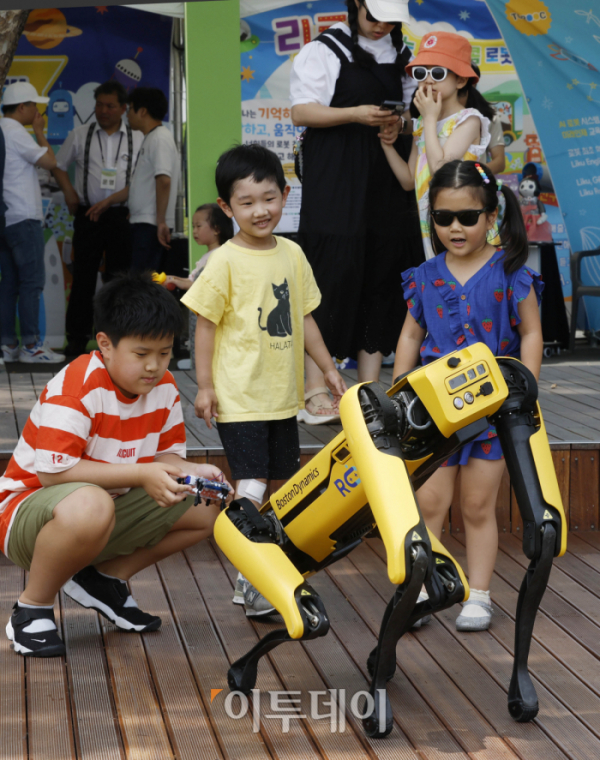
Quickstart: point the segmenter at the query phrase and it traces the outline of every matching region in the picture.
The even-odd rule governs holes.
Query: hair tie
[[[497,192],[500,192],[503,184],[502,181],[503,180],[498,179],[496,180],[497,188]]]
[[[481,176],[485,184],[489,184],[490,180],[487,174],[484,169],[483,169],[479,163],[475,163],[475,167]]]

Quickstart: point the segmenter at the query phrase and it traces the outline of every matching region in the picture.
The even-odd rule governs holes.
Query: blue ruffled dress
[[[544,284],[539,274],[527,266],[507,275],[502,262],[503,249],[498,249],[491,259],[462,286],[453,277],[446,264],[446,251],[418,266],[402,273],[404,295],[410,312],[419,325],[428,331],[420,350],[422,363],[426,364],[463,346],[484,342],[496,356],[512,356],[520,359],[520,338],[517,327],[521,320],[517,305],[528,296],[533,285],[539,305]],[[488,430],[451,457],[444,465],[466,464],[470,457],[493,460],[502,459],[502,453],[495,429],[491,425]]]

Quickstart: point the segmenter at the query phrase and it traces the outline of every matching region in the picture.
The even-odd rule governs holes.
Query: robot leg
[[[536,692],[527,669],[527,663],[536,614],[547,586],[553,558],[566,552],[566,521],[543,419],[537,401],[537,384],[533,375],[516,359],[500,358],[498,362],[509,389],[509,396],[496,414],[490,417],[497,430],[524,525],[523,548],[525,555],[531,560],[520,589],[516,614],[514,666],[509,690],[508,705],[511,716],[520,723],[530,721],[537,715],[539,707]]]
[[[464,576],[445,549],[435,540],[435,551],[432,551],[432,541],[421,516],[397,434],[399,409],[392,400],[373,382],[349,389],[342,399],[340,413],[348,445],[354,461],[360,463],[359,472],[366,497],[379,529],[387,553],[388,575],[397,588],[384,613],[377,646],[370,655],[367,665],[372,677],[370,692],[372,707],[362,722],[367,735],[379,738],[386,736],[393,728],[393,717],[385,686],[395,671],[397,642],[414,622],[430,611],[437,611],[465,598],[467,586]],[[430,594],[429,601],[417,604],[418,596],[424,582]]]
[[[265,598],[281,613],[287,628],[273,631],[265,636],[245,655],[234,663],[228,671],[228,683],[231,689],[249,694],[256,682],[258,662],[260,658],[281,643],[295,639],[305,640],[324,635],[328,632],[330,624],[322,602],[316,593],[304,579],[278,544],[281,539],[281,530],[275,516],[262,516],[251,501],[243,498],[231,503],[218,517],[214,529],[215,540],[224,553]]]

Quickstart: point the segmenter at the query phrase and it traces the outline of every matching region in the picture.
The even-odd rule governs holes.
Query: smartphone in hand
[[[395,112],[399,117],[403,114],[406,109],[405,102],[401,101],[384,100],[380,106],[380,110],[389,110]]]

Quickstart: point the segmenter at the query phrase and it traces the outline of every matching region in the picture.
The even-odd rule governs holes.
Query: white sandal
[[[310,413],[306,408],[298,411],[297,420],[306,424],[312,425],[316,425],[340,421],[339,414],[316,414]],[[304,393],[305,403],[315,396],[321,394],[325,394],[329,395],[329,390],[325,387],[318,387]],[[324,405],[313,402],[316,409],[325,409]]]

